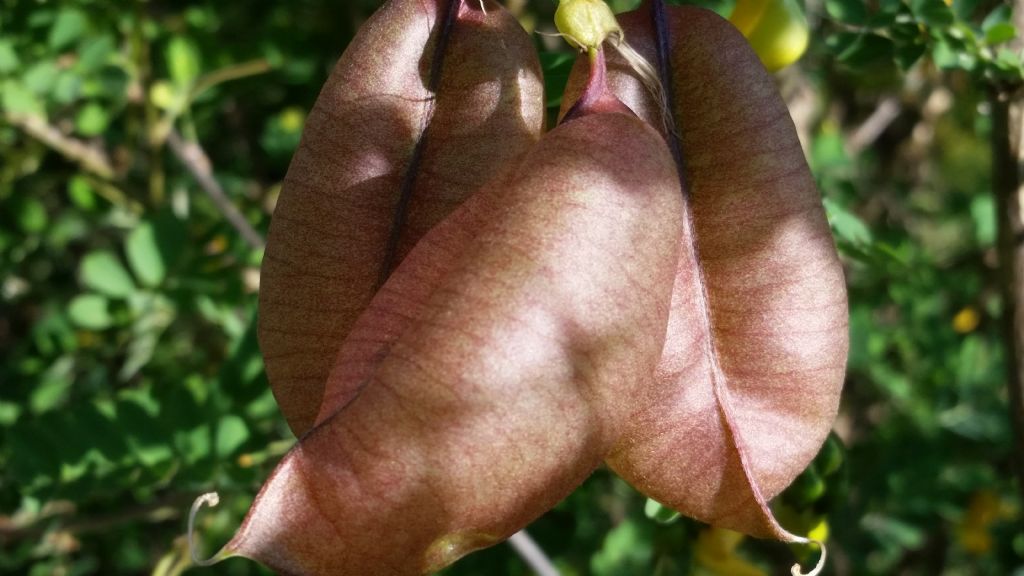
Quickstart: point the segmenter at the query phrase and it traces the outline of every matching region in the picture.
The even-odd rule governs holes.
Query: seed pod
[[[381,284],[422,235],[539,138],[543,125],[543,90],[539,63],[530,38],[511,15],[491,0],[483,11],[480,2],[460,0],[390,0],[361,28],[333,71],[309,117],[300,147],[294,158],[273,217],[261,277],[259,338],[274,395],[297,437],[309,430],[320,410],[328,377],[342,342]]]
[[[806,542],[782,529],[766,505],[808,465],[826,437],[837,412],[847,353],[847,312],[844,279],[818,193],[784,102],[755,54],[734,27],[710,11],[694,8],[666,8],[657,0],[619,19],[634,47],[667,74],[666,90],[673,119],[666,137],[678,153],[686,213],[667,339],[655,388],[608,459],[613,469],[648,496],[685,514],[711,524],[763,537]],[[612,92],[654,126],[664,126],[659,103],[653,101],[623,60],[610,58],[608,83]],[[586,82],[585,63],[579,63],[565,95],[570,103]]]
[[[218,557],[242,554],[286,574],[423,574],[438,570],[470,551],[506,539],[566,496],[598,466],[635,409],[630,400],[650,386],[663,345],[681,224],[681,196],[672,159],[659,134],[634,117],[619,113],[589,115],[563,125],[545,137],[500,184],[485,188],[427,235],[395,272],[367,311],[405,317],[356,397],[305,436],[280,464],[262,490],[239,532]],[[401,307],[421,297],[422,306]]]

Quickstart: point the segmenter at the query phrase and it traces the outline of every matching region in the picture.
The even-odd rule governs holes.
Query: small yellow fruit
[[[797,61],[807,49],[809,34],[807,20],[796,0],[738,0],[730,20],[746,37],[768,71],[777,71]]]
[[[959,311],[954,317],[952,321],[952,325],[955,331],[960,334],[967,334],[977,329],[981,321],[980,313],[975,308],[968,306]]]

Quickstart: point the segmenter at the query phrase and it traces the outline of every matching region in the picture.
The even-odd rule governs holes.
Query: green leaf
[[[824,204],[830,225],[838,238],[855,245],[866,245],[872,243],[872,235],[869,228],[861,219],[830,199],[824,199]]]
[[[55,62],[51,60],[43,60],[31,66],[22,77],[22,81],[26,88],[38,96],[46,97],[53,89],[59,75],[59,70]]]
[[[861,0],[825,0],[825,7],[828,14],[833,18],[841,22],[857,25],[865,24],[867,17],[867,10],[865,2]]]
[[[157,345],[160,335],[158,331],[150,331],[139,334],[133,334],[133,338],[128,345],[127,353],[125,361],[118,373],[118,379],[124,383],[134,377],[151,361]]]
[[[977,65],[977,60],[975,56],[967,53],[953,45],[948,41],[944,39],[940,39],[935,42],[933,46],[932,58],[937,66],[942,69],[962,69],[968,71],[973,71]]]
[[[603,545],[600,551],[591,557],[591,571],[596,576],[616,576],[624,574],[642,574],[648,572],[651,559],[653,555],[652,540],[635,522],[627,520],[616,527],[606,535]]]
[[[812,165],[816,173],[827,170],[833,171],[848,167],[853,163],[845,148],[845,143],[841,134],[834,128],[824,128],[812,144],[811,157]]]
[[[680,518],[680,513],[670,508],[666,507],[660,503],[652,499],[648,498],[645,504],[644,512],[647,517],[661,524],[669,524],[674,522]]]
[[[16,423],[22,412],[22,408],[18,403],[4,401],[0,401],[0,426],[5,427],[9,427]]]
[[[1012,23],[1012,7],[1007,3],[1000,3],[983,19],[981,26],[982,30],[987,33],[990,28],[1003,24]]]
[[[927,50],[927,45],[923,43],[907,44],[897,45],[895,53],[895,59],[897,63],[903,71],[907,71],[917,63]]]
[[[13,43],[8,40],[0,40],[0,74],[6,74],[16,71],[20,65],[20,61],[14,49]]]
[[[92,102],[80,109],[76,117],[76,128],[79,133],[86,136],[96,136],[101,134],[106,131],[109,123],[109,118],[106,109],[98,103]]]
[[[163,110],[170,110],[175,108],[184,97],[182,90],[165,81],[157,81],[151,87],[149,95],[150,102],[155,106]]]
[[[841,442],[834,433],[829,436],[814,460],[814,466],[823,477],[827,477],[836,473],[842,465],[845,458],[845,450]]]
[[[132,452],[142,465],[151,468],[173,458],[172,439],[159,423],[160,404],[147,392],[125,391],[117,406],[117,421]]]
[[[894,54],[894,43],[888,38],[874,34],[862,34],[836,57],[839,61],[853,67],[863,67],[893,58]]]
[[[998,68],[1003,71],[1013,73],[1019,75],[1021,68],[1021,58],[1019,54],[1009,49],[1004,48],[999,50],[995,63]]]
[[[133,294],[136,290],[134,282],[119,260],[113,253],[106,251],[96,251],[84,256],[80,269],[80,277],[83,284],[104,295],[116,298],[125,298]]]
[[[42,102],[23,84],[14,80],[8,80],[2,84],[2,103],[4,110],[12,114],[19,115],[31,115],[45,117],[45,108]]]
[[[46,370],[41,382],[33,390],[29,398],[29,405],[32,412],[38,414],[49,411],[63,403],[72,384],[74,363],[70,356],[64,356]]]
[[[88,21],[85,15],[81,10],[74,8],[63,8],[58,12],[57,17],[50,31],[49,40],[50,47],[55,50],[61,50],[84,35],[87,31]]]
[[[12,430],[7,448],[10,454],[9,466],[5,466],[5,470],[24,493],[30,493],[34,490],[52,483],[52,479],[59,469],[60,462],[47,427],[39,425],[35,419],[21,418]]]
[[[179,86],[190,86],[200,74],[201,64],[199,51],[190,39],[180,36],[175,36],[168,44],[165,55],[171,79]]]
[[[234,415],[229,415],[221,418],[217,428],[215,445],[217,455],[223,458],[231,456],[248,440],[250,433],[248,427],[243,419]]]
[[[1000,44],[1014,39],[1017,35],[1017,30],[1011,23],[1000,23],[990,27],[985,30],[985,42],[990,45]]]
[[[69,304],[68,313],[70,320],[75,324],[80,327],[92,330],[104,330],[112,325],[113,319],[109,312],[109,302],[105,297],[97,294],[84,294],[75,297]]]
[[[983,246],[991,246],[995,243],[997,230],[996,223],[996,214],[993,198],[989,195],[979,195],[971,200],[970,209],[971,216],[974,223],[975,235],[976,241]]]
[[[825,483],[812,464],[802,473],[793,482],[786,490],[786,495],[789,500],[801,507],[809,506],[822,497],[825,493],[827,488]]]
[[[159,246],[156,230],[152,222],[144,221],[134,230],[128,236],[125,243],[125,250],[130,267],[136,278],[144,285],[152,287],[158,285],[164,280],[166,273],[166,265]]]
[[[96,208],[97,202],[95,193],[92,186],[86,178],[81,175],[76,175],[69,179],[67,189],[68,195],[70,199],[76,206],[85,211],[90,211]]]
[[[17,217],[19,225],[24,232],[32,234],[42,232],[46,227],[49,221],[48,215],[45,206],[38,199],[29,197],[21,201],[18,206]]]
[[[194,463],[207,457],[211,451],[210,447],[212,435],[208,424],[203,424],[189,428],[183,426],[179,426],[174,435],[174,444],[179,453],[183,454],[186,459],[189,463]]]
[[[891,545],[910,550],[916,550],[922,547],[926,539],[924,530],[916,526],[895,518],[878,513],[870,513],[861,519],[860,524],[861,529],[870,534],[880,542],[887,542]]]
[[[77,72],[84,74],[88,74],[98,70],[107,64],[116,51],[116,43],[113,37],[109,35],[105,35],[88,40],[79,52],[79,56],[76,65]]]
[[[54,102],[65,104],[69,104],[77,100],[80,96],[82,92],[83,82],[81,76],[77,74],[66,71],[59,75],[51,97]]]
[[[951,9],[944,0],[911,0],[911,9],[914,15],[922,22],[933,27],[941,27],[948,26],[954,23],[955,18]]]
[[[265,126],[261,140],[261,144],[268,154],[289,158],[294,152],[300,141],[302,131],[305,121],[305,114],[302,109],[295,107],[290,107],[270,119]]]

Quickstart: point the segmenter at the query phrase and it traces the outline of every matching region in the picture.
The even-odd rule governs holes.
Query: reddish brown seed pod
[[[499,184],[484,189],[422,239],[373,301],[369,314],[407,301],[402,292],[430,286],[421,306],[389,312],[408,316],[354,399],[313,429],[283,460],[263,488],[238,534],[219,556],[245,555],[286,574],[424,574],[440,569],[470,551],[506,539],[567,495],[595,469],[618,437],[634,407],[628,401],[650,385],[663,345],[681,218],[681,197],[672,159],[658,133],[631,115],[592,114],[564,125],[543,138]]]
[[[567,102],[587,84],[581,104],[567,122],[535,144],[528,101],[532,68],[513,53],[493,71],[470,69],[433,100],[445,67],[421,64],[437,54],[480,57],[458,49],[453,23],[484,22],[490,17],[458,0],[392,0],[369,25],[326,89],[289,176],[293,190],[275,216],[261,307],[261,339],[272,384],[294,431],[308,431],[267,481],[237,535],[217,557],[242,554],[287,574],[421,574],[440,569],[468,552],[506,538],[544,512],[578,485],[603,459],[646,494],[691,516],[756,535],[801,541],[777,524],[766,503],[809,463],[835,417],[846,349],[845,290],[827,224],[784,104],[742,37],[711,13],[689,9],[667,12],[665,36],[650,27],[650,6],[622,20],[633,47],[674,72],[666,86],[673,123],[658,116],[664,108],[621,66],[605,79],[603,55],[596,51],[590,73],[571,82]],[[392,98],[391,86],[357,74],[385,64],[369,47],[376,32],[421,56],[418,81],[398,73],[408,90],[433,87],[418,105],[396,104],[380,117],[361,109]],[[467,97],[492,95],[483,123],[444,122],[443,96],[460,88]],[[504,139],[496,139],[499,157],[473,155],[460,146],[493,137],[491,122],[522,137],[513,155]],[[675,127],[663,135],[625,111],[620,99],[653,125]],[[339,129],[362,129],[351,148],[337,136]],[[365,90],[359,98],[339,99],[333,86]],[[487,84],[513,69],[516,82]],[[491,179],[472,196],[467,181]],[[423,37],[398,32],[422,24]]]
[[[339,61],[310,114],[300,146],[292,162],[271,225],[261,276],[259,337],[271,386],[291,429],[298,437],[310,429],[320,409],[327,379],[345,337],[382,282],[423,235],[541,136],[544,115],[542,77],[531,39],[512,16],[495,2],[478,3],[461,0],[391,0],[366,22]]]
[[[659,21],[653,1],[619,19],[633,47],[669,74],[666,89],[673,118],[666,139],[677,146],[686,196],[686,216],[665,351],[647,407],[636,414],[630,429],[607,459],[612,468],[644,493],[690,517],[757,536],[802,541],[779,526],[766,505],[810,463],[834,422],[844,377],[847,348],[847,306],[843,274],[817,190],[786,107],[774,83],[739,32],[714,13],[693,7],[664,9]],[[662,127],[661,108],[621,58],[610,58],[609,89],[652,125]],[[586,64],[579,63],[565,95],[570,103],[586,81]]]

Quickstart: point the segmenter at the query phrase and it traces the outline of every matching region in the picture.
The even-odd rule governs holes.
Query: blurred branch
[[[847,150],[851,156],[855,156],[875,143],[885,131],[899,116],[902,111],[902,107],[899,100],[896,96],[888,96],[881,101],[869,117],[859,126],[854,130],[847,140]]]
[[[225,67],[199,77],[187,92],[181,95],[176,104],[170,108],[153,128],[149,136],[151,145],[159,146],[169,138],[177,121],[189,108],[195,99],[207,91],[221,84],[228,82],[266,73],[273,69],[267,60],[259,59]]]
[[[13,114],[8,113],[4,116],[8,122],[78,165],[86,171],[106,180],[111,180],[115,178],[115,170],[105,152],[100,149],[65,134],[56,127],[49,124],[41,117],[34,115]]]
[[[266,73],[271,70],[271,65],[264,58],[241,63],[223,68],[201,76],[196,82],[190,93],[190,100],[193,100],[211,88],[223,83]]]
[[[224,190],[214,177],[210,160],[198,142],[185,141],[177,131],[172,129],[168,135],[167,142],[171,150],[196,180],[225,218],[251,247],[255,249],[262,249],[265,244],[265,240],[231,201]]]
[[[544,552],[530,536],[525,530],[521,530],[509,538],[508,542],[532,570],[539,576],[559,576],[560,572],[558,570]]]
[[[1007,355],[1007,380],[1014,437],[1013,462],[1021,493],[1024,497],[1024,379],[1024,286],[1024,221],[1021,214],[1023,189],[1018,169],[1020,158],[1020,131],[1021,103],[1018,98],[994,89],[990,99],[992,110],[992,175],[998,223],[998,242],[1000,289],[1004,304],[1002,317],[1005,350]],[[1011,123],[1012,118],[1019,121]]]
[[[139,202],[131,198],[121,189],[109,181],[97,177],[93,175],[86,175],[86,179],[97,195],[105,199],[112,204],[121,208],[131,213],[138,215],[142,214],[145,210],[144,206]]]
[[[114,184],[117,175],[105,151],[100,148],[67,135],[41,117],[32,115],[18,115],[9,113],[4,116],[8,122],[63,156],[68,160],[76,164],[87,174],[89,183],[96,193],[111,203],[135,214],[141,214],[144,209],[140,203],[132,199]]]
[[[1000,287],[1003,300],[1003,318],[1004,344],[1007,357],[1007,381],[1013,437],[1012,460],[1020,494],[1024,498],[1024,290],[1024,215],[1021,211],[1024,206],[1024,184],[1021,177],[1021,165],[1024,160],[1024,100],[1019,86],[992,86],[990,92],[992,123],[991,139],[993,191],[997,213],[998,231],[997,247],[1000,264]],[[1013,0],[1013,19],[1018,28],[1024,23],[1024,0]],[[1011,48],[1017,52],[1021,49],[1019,37]]]
[[[52,522],[57,521],[56,530],[76,534],[92,533],[109,530],[122,525],[139,521],[160,522],[178,518],[187,505],[199,494],[191,491],[190,493],[171,493],[148,503],[138,505],[109,514],[78,518],[71,516],[75,511],[74,505],[49,513],[43,513],[37,516],[19,521],[0,522],[0,543],[12,542],[27,539],[37,539],[53,526]],[[61,516],[71,517],[60,523]]]

